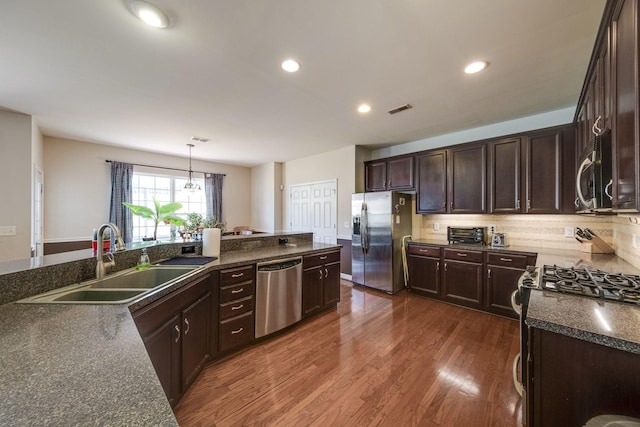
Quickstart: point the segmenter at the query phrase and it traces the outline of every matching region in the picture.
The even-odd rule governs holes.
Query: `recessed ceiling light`
[[[148,25],[158,28],[166,28],[169,24],[169,19],[165,12],[156,6],[145,1],[141,0],[134,0],[130,2],[129,7],[133,14]]]
[[[361,113],[367,113],[371,111],[371,106],[370,106],[367,104],[362,104],[358,106],[357,111]]]
[[[488,66],[488,62],[484,61],[477,61],[469,64],[465,67],[465,73],[470,74],[476,73],[483,70]]]
[[[299,63],[292,59],[288,59],[283,62],[281,66],[282,66],[282,69],[288,72],[292,73],[298,71],[300,67]]]

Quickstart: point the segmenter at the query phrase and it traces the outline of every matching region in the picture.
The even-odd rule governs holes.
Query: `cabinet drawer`
[[[246,313],[253,310],[253,296],[249,296],[242,299],[229,302],[219,305],[219,314],[220,320],[223,320]]]
[[[222,270],[220,273],[220,286],[226,286],[243,282],[251,280],[254,280],[254,266],[250,265],[232,269]]]
[[[502,266],[516,268],[525,269],[528,263],[528,257],[524,255],[504,254],[492,253],[488,253],[487,264],[492,265]]]
[[[465,261],[470,262],[482,263],[483,259],[483,253],[480,251],[458,250],[447,248],[444,251],[444,258],[448,259]]]
[[[219,346],[220,352],[222,352],[250,343],[253,337],[253,312],[250,312],[243,315],[219,322]]]
[[[322,253],[315,255],[310,255],[304,256],[303,261],[303,268],[308,268],[324,264],[340,261],[340,253],[341,252],[337,251]]]
[[[422,256],[435,257],[440,257],[440,247],[436,247],[417,245],[409,245],[408,251],[410,254]]]
[[[230,286],[222,287],[220,289],[220,304],[223,304],[232,301],[244,298],[248,296],[252,296],[254,293],[254,284],[251,280],[246,282]]]

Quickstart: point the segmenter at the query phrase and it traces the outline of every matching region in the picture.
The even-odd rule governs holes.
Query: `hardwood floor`
[[[514,389],[511,377],[511,363],[519,348],[519,329],[516,321],[449,305],[403,292],[393,296],[355,286],[343,280],[338,308],[314,318],[275,338],[259,344],[229,358],[206,367],[175,409],[176,418],[181,426],[386,426],[518,426],[521,422],[521,399]]]

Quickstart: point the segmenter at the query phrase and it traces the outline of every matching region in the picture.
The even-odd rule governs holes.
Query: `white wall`
[[[356,146],[350,146],[345,148],[331,151],[317,155],[286,162],[283,166],[283,181],[286,197],[283,197],[284,224],[286,229],[290,231],[289,192],[289,186],[314,182],[337,179],[338,226],[337,233],[338,238],[351,238],[351,195],[355,192],[356,168]]]
[[[0,196],[4,206],[0,211],[0,226],[16,226],[16,236],[0,236],[0,261],[6,261],[20,259],[26,259],[30,258],[31,238],[32,154],[32,117],[24,114],[0,110],[0,145],[1,149],[0,164]]]
[[[282,191],[280,187],[282,183],[282,163],[276,163],[272,162],[251,168],[251,226],[255,231],[272,232],[283,231],[282,222]]]
[[[177,168],[188,168],[188,158],[178,157],[141,151],[45,136],[44,141],[45,202],[45,213],[44,224],[45,242],[55,242],[91,239],[94,228],[108,221],[109,213],[110,183],[110,164],[104,161],[109,160]],[[193,159],[193,170],[205,172],[222,173],[226,174],[223,186],[223,218],[228,228],[249,223],[251,207],[251,172],[249,168],[203,161]]]
[[[372,159],[375,159],[416,152],[463,143],[533,130],[570,123],[573,121],[575,107],[562,109],[512,120],[433,137],[372,151]]]

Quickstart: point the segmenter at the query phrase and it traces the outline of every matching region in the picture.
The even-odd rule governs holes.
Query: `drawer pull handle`
[[[185,337],[188,333],[190,329],[190,325],[188,319],[189,318],[185,318],[184,321],[186,325],[186,329],[184,333],[185,335]]]
[[[505,258],[501,257],[500,260],[506,262],[511,262],[514,260],[510,258]]]
[[[245,274],[243,273],[239,273],[237,274],[232,274],[232,278],[238,278],[243,276]]]
[[[181,333],[180,328],[179,329],[178,325],[174,325],[175,329],[177,332],[178,333],[176,338],[175,341],[177,343],[179,341]]]
[[[320,260],[324,260],[327,259],[327,256],[320,256],[319,258]]]
[[[325,276],[323,277],[327,278],[328,276],[328,270],[329,269],[325,268]]]
[[[234,306],[230,309],[234,310],[238,310],[244,307],[244,304],[240,304],[239,306]]]
[[[319,277],[321,280],[323,278],[323,274],[321,268],[319,271],[320,276]]]
[[[457,253],[458,256],[465,257],[469,255],[465,253]]]
[[[419,249],[419,252],[422,252],[425,253],[430,251],[427,249]]]
[[[231,334],[236,334],[240,333],[244,330],[242,327],[237,330],[235,330],[231,331]]]
[[[237,294],[242,292],[245,290],[242,288],[238,289],[236,289],[231,291],[232,294]]]

